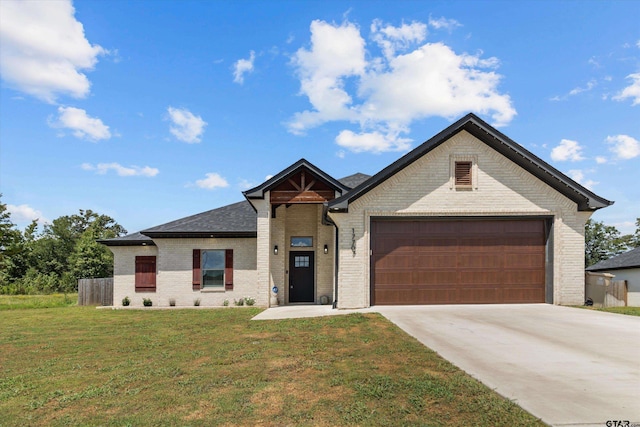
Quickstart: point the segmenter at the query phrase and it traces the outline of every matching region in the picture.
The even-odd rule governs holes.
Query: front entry
[[[314,252],[300,251],[290,252],[289,267],[289,303],[314,303]]]

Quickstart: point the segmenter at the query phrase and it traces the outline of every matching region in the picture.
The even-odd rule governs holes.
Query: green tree
[[[590,266],[602,260],[606,260],[627,250],[629,246],[629,242],[626,236],[621,236],[616,227],[606,225],[602,222],[596,221],[589,219],[585,226],[585,266]]]

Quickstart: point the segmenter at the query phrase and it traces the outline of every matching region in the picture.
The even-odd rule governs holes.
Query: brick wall
[[[255,247],[257,242],[255,238],[211,239],[154,239],[157,246],[109,247],[114,253],[115,270],[114,275],[114,306],[121,306],[121,300],[126,296],[130,298],[132,306],[142,306],[142,298],[150,298],[155,306],[169,306],[169,298],[176,299],[176,306],[193,306],[196,299],[201,299],[201,306],[222,306],[224,300],[228,299],[232,305],[233,300],[248,297],[256,298],[256,304],[266,305],[265,300],[260,300],[257,287],[256,256]],[[234,249],[234,287],[232,291],[216,290],[192,291],[192,257],[193,249]],[[156,255],[156,292],[148,293],[135,293],[135,257],[141,255]]]
[[[460,216],[553,216],[554,223],[554,304],[581,304],[584,299],[584,226],[590,212],[577,212],[576,204],[527,172],[468,133],[463,131],[427,154],[351,204],[348,213],[332,213],[331,217],[339,227],[339,248],[338,307],[343,308],[369,307],[369,226],[371,216],[430,216],[437,217]],[[475,162],[473,174],[477,184],[473,190],[457,191],[451,183],[452,175],[451,171],[452,159],[471,159]],[[353,231],[355,235],[356,254],[351,249]]]

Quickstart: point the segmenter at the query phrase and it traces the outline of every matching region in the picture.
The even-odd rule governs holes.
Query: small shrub
[[[237,306],[243,306],[244,304],[244,300],[245,299],[241,298],[238,300],[234,299],[234,305]]]
[[[172,308],[173,307],[176,305],[176,301],[175,298],[170,298],[169,300],[169,304]]]
[[[245,297],[244,300],[245,305],[249,306],[253,306],[255,303],[255,299],[251,297]]]
[[[152,300],[149,298],[143,298],[143,305],[146,307],[151,307],[152,305]]]
[[[223,302],[223,306],[229,306],[229,300],[227,299],[226,298]]]
[[[122,305],[125,306],[129,306],[130,304],[130,300],[128,296],[126,296],[126,297],[122,299]]]
[[[195,299],[194,302],[194,306],[200,306],[201,301],[199,297],[198,299]]]

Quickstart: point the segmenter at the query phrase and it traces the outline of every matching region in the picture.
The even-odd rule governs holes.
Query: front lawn
[[[65,307],[77,304],[78,298],[78,293],[72,293],[70,294],[60,294],[38,295],[0,295],[0,310],[7,310],[33,308],[42,308]]]
[[[7,310],[0,315],[0,424],[16,426],[33,425],[271,425],[275,426],[298,425],[328,426],[341,425],[518,426],[543,424],[514,404],[493,392],[432,352],[378,314],[357,314],[321,318],[273,321],[250,321],[261,310],[257,308],[197,310],[97,310],[93,307],[67,307],[49,309]]]
[[[640,316],[640,307],[631,307],[624,306],[620,307],[615,307],[599,308],[587,307],[587,308],[595,310],[627,315]]]

